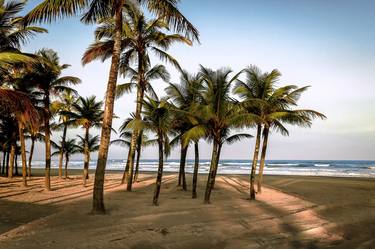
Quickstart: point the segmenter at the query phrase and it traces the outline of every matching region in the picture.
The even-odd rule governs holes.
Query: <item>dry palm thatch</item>
[[[0,106],[2,111],[11,113],[16,116],[17,120],[24,125],[29,124],[33,129],[37,129],[39,125],[40,121],[40,117],[38,113],[33,104],[26,94],[21,92],[10,89],[0,88]]]

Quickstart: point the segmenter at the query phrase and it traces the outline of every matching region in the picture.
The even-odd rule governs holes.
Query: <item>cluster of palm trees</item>
[[[68,163],[70,155],[81,151],[89,161],[89,151],[97,150],[98,137],[90,137],[89,128],[100,124],[103,111],[101,110],[102,102],[96,101],[95,97],[84,98],[78,97],[77,92],[70,87],[81,82],[79,78],[72,76],[61,76],[63,72],[69,65],[60,63],[57,53],[49,49],[42,49],[33,54],[29,54],[21,52],[21,46],[37,33],[43,33],[48,31],[42,28],[28,25],[23,17],[17,16],[24,7],[26,2],[16,1],[0,1],[0,34],[1,38],[0,49],[0,69],[1,73],[0,90],[1,98],[0,125],[0,143],[3,154],[3,160],[1,166],[1,173],[12,178],[14,171],[18,175],[17,156],[21,154],[22,164],[23,186],[27,185],[27,176],[31,176],[32,159],[34,152],[35,141],[44,141],[46,157],[46,188],[50,189],[51,146],[59,150],[53,154],[59,154],[59,176],[62,176],[63,155],[66,157],[66,168]],[[81,142],[76,144],[74,139],[66,140],[68,126],[79,126],[85,127],[85,136],[80,138]],[[63,129],[63,135],[60,143],[51,142],[51,131]],[[26,138],[31,140],[28,163],[26,159]],[[59,116],[59,123],[53,122],[55,116]],[[89,165],[85,164],[85,176]]]
[[[122,126],[134,132],[136,130],[142,134],[150,132],[156,134],[156,139],[146,142],[158,144],[159,151],[159,165],[156,188],[153,201],[156,206],[158,199],[163,170],[163,158],[169,154],[171,147],[180,146],[180,160],[179,183],[183,190],[187,189],[185,173],[186,155],[190,144],[194,145],[195,158],[192,188],[192,197],[197,198],[196,187],[199,163],[199,153],[198,140],[204,139],[212,143],[212,155],[210,169],[207,181],[204,199],[206,203],[210,202],[211,191],[214,187],[222,145],[231,144],[242,139],[251,138],[251,135],[240,131],[249,128],[256,128],[256,138],[254,152],[252,156],[249,199],[255,199],[255,188],[256,168],[260,160],[257,181],[259,194],[261,191],[262,179],[270,130],[280,131],[283,135],[288,135],[286,124],[310,127],[314,118],[325,118],[324,114],[311,110],[294,108],[301,95],[308,87],[300,88],[294,85],[290,85],[279,87],[278,82],[281,75],[278,70],[262,73],[260,69],[255,66],[250,66],[232,76],[232,70],[225,68],[214,70],[201,66],[200,71],[194,76],[183,70],[179,84],[170,83],[165,90],[167,96],[159,99],[154,92],[139,101],[143,107],[140,118],[127,119]],[[132,173],[129,166],[126,170],[129,184]],[[139,149],[144,143],[138,143],[135,148]],[[260,159],[259,154],[261,142],[262,144]],[[131,147],[131,141],[126,142]]]
[[[250,198],[255,199],[255,189],[256,167],[260,159],[260,166],[257,180],[260,193],[270,130],[280,131],[284,135],[288,134],[285,124],[309,126],[314,118],[325,116],[315,111],[295,108],[301,93],[308,89],[291,85],[279,87],[277,83],[281,75],[276,69],[269,73],[262,73],[256,66],[251,66],[234,75],[230,69],[224,68],[215,71],[202,66],[197,74],[192,75],[182,69],[178,62],[167,50],[176,42],[192,46],[193,41],[199,41],[199,32],[178,10],[176,0],[91,0],[87,1],[65,0],[61,1],[45,0],[24,17],[18,17],[17,13],[24,7],[24,3],[13,0],[6,3],[0,0],[0,57],[1,83],[0,142],[4,156],[3,169],[8,169],[8,175],[12,176],[18,141],[20,141],[24,185],[26,185],[26,152],[25,139],[30,137],[29,176],[35,141],[44,141],[46,162],[45,169],[46,188],[50,189],[51,155],[58,155],[58,174],[62,177],[63,160],[65,156],[65,177],[70,156],[76,153],[84,153],[84,186],[88,177],[90,152],[99,150],[94,181],[92,213],[105,213],[103,194],[106,163],[110,144],[124,145],[129,147],[122,183],[126,182],[127,190],[131,192],[133,183],[137,181],[142,148],[149,145],[156,145],[159,153],[159,163],[153,203],[157,206],[162,180],[164,158],[169,154],[172,147],[179,146],[181,155],[178,185],[187,190],[185,168],[187,152],[190,145],[194,147],[195,156],[192,189],[192,197],[197,198],[197,183],[199,164],[199,140],[204,139],[212,144],[212,157],[204,199],[208,204],[214,185],[222,146],[253,136],[240,131],[250,128],[256,128],[256,139],[250,174]],[[84,65],[94,60],[111,60],[107,89],[104,102],[98,101],[93,97],[83,98],[71,87],[81,82],[74,76],[60,76],[69,65],[60,64],[58,55],[53,50],[42,49],[34,54],[21,53],[21,45],[29,37],[47,30],[29,25],[39,22],[51,22],[58,18],[73,16],[82,14],[81,22],[96,23],[95,40],[84,53],[82,60]],[[112,129],[113,110],[115,99],[136,89],[136,109],[120,128],[119,139],[109,141]],[[151,64],[151,55],[171,64],[181,72],[180,84],[169,83],[170,76],[163,64]],[[157,78],[167,82],[166,97],[159,98],[150,83]],[[68,138],[68,126],[84,128],[84,135],[76,139]],[[62,131],[61,141],[54,143],[50,138],[52,129]],[[101,137],[89,136],[92,127],[101,127]],[[143,6],[156,17],[147,19],[142,10]],[[128,79],[127,83],[117,85],[118,76]],[[57,148],[57,152],[51,153],[51,147]],[[153,133],[156,139],[148,138]]]

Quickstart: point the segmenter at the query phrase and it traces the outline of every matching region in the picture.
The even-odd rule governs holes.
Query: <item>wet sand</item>
[[[191,191],[184,192],[177,186],[177,174],[165,174],[160,197],[160,205],[156,207],[151,204],[155,181],[155,173],[145,173],[140,176],[140,182],[134,184],[134,192],[125,192],[125,185],[120,185],[121,173],[110,172],[106,175],[105,188],[105,201],[108,214],[103,216],[90,215],[93,180],[91,175],[86,188],[82,186],[81,171],[71,171],[71,177],[66,180],[52,177],[52,192],[43,189],[44,179],[38,175],[34,177],[27,188],[21,188],[21,178],[7,179],[0,176],[0,248],[156,248],[160,249],[189,248],[361,248],[374,248],[375,214],[375,179],[289,176],[265,176],[265,190],[253,201],[249,201],[247,177],[226,175],[218,177],[216,187],[212,194],[212,204],[203,204],[202,198],[207,175],[201,175],[199,180],[198,199],[191,199]],[[190,191],[192,177],[188,174],[188,186]],[[35,171],[34,176],[42,173]]]

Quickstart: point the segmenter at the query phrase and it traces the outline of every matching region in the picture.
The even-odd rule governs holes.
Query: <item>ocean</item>
[[[349,160],[267,160],[264,172],[267,175],[296,175],[319,176],[355,177],[375,177],[375,161]],[[250,171],[251,160],[221,160],[219,164],[218,171],[219,174],[241,174],[248,175]],[[140,171],[157,171],[158,160],[140,160]],[[179,159],[174,160],[170,159],[164,163],[164,172],[178,172],[179,168]],[[125,160],[108,160],[107,169],[120,171],[124,170],[125,164]],[[201,160],[200,163],[199,173],[208,173],[210,164],[210,160]],[[69,169],[83,169],[83,160],[71,160],[69,163]],[[187,160],[186,172],[192,173],[194,160]],[[44,168],[44,162],[42,161],[33,161],[34,168]],[[95,170],[96,160],[92,160],[90,163],[90,168]],[[58,164],[57,160],[52,160],[52,168],[56,168]]]

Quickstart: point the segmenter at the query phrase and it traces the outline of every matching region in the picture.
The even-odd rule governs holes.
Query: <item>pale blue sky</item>
[[[374,80],[375,64],[375,2],[362,0],[308,0],[235,0],[231,1],[197,0],[183,0],[180,6],[182,11],[197,27],[201,34],[201,45],[197,44],[192,47],[174,46],[170,51],[188,71],[195,72],[200,64],[216,69],[223,66],[228,66],[236,72],[253,63],[266,71],[278,68],[283,74],[280,84],[312,85],[312,88],[301,98],[301,107],[319,110],[329,117],[324,121],[316,121],[311,129],[290,128],[290,137],[284,137],[273,133],[270,139],[269,159],[375,159],[375,84]],[[50,25],[42,25],[49,29],[49,34],[40,35],[24,48],[31,52],[43,47],[52,48],[59,52],[62,62],[73,65],[66,73],[80,77],[84,82],[77,88],[82,96],[86,96],[94,94],[103,99],[108,73],[108,63],[95,62],[82,68],[80,61],[83,52],[93,40],[94,26],[86,26],[79,23],[77,17],[58,21]],[[253,141],[245,141],[228,147],[224,147],[222,157],[228,159],[249,159],[253,149]],[[116,102],[115,112],[122,118],[113,122],[116,129],[121,122],[134,108],[134,96],[127,95]],[[110,158],[124,158],[125,150],[119,147],[111,147]],[[209,158],[211,146],[202,143],[202,158]],[[144,151],[145,158],[156,158],[156,150],[151,148]],[[165,84],[156,81],[154,85],[162,95]],[[173,82],[178,81],[178,73],[169,66]],[[38,1],[33,0],[28,3],[28,8],[34,6]],[[173,152],[171,158],[178,158],[178,152]],[[43,152],[43,147],[39,145],[39,150]]]

